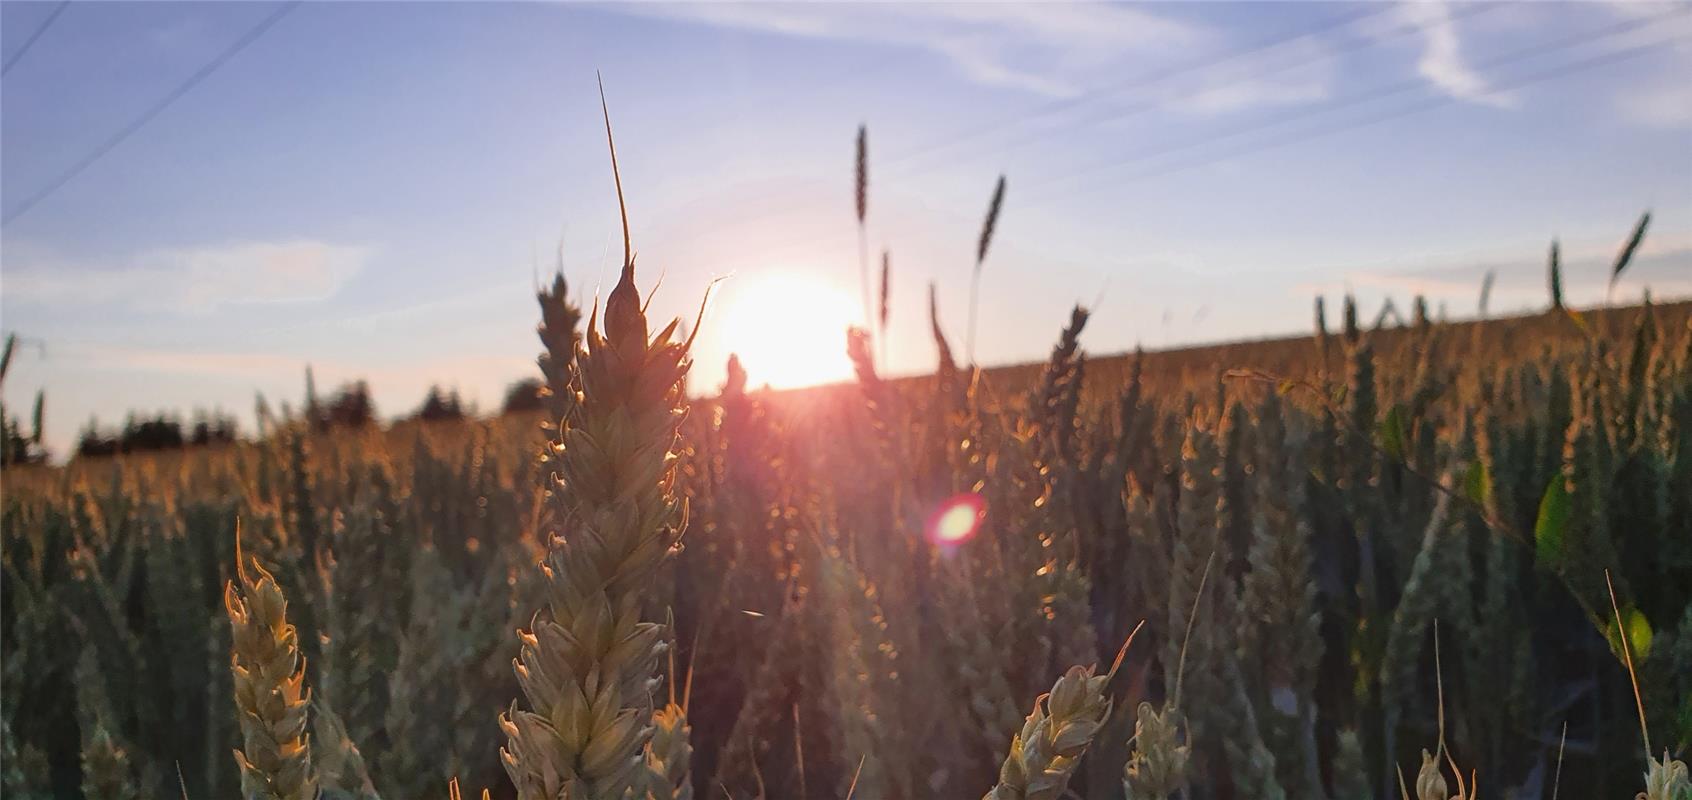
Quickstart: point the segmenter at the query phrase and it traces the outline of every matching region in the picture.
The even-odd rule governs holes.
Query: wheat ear
[[[529,708],[520,710],[515,701],[500,721],[509,741],[501,756],[521,800],[619,800],[645,782],[643,749],[651,738],[657,661],[666,648],[663,624],[641,620],[641,596],[685,525],[685,504],[674,496],[676,439],[687,407],[682,389],[689,342],[672,342],[677,322],[650,337],[641,297],[634,284],[634,260],[624,211],[625,257],[620,279],[605,303],[603,331],[595,308],[571,382],[576,400],[563,420],[556,462],[558,485],[552,495],[558,527],[543,565],[547,596],[546,613],[537,613],[528,631],[519,631],[521,647],[514,667]],[[614,142],[611,146],[613,173],[617,174]],[[619,207],[625,207],[618,176]]]
[[[239,527],[236,533],[237,580],[226,583],[225,606],[232,630],[233,649],[231,664],[236,708],[244,745],[234,753],[241,775],[242,795],[249,800],[316,800],[317,790],[311,764],[311,749],[306,734],[309,692],[304,685],[304,661],[300,654],[295,627],[286,620],[287,601],[276,579],[254,559],[247,559],[241,552]]]
[[[1099,675],[1094,667],[1073,666],[1055,682],[1051,691],[1037,699],[1021,730],[1012,740],[1010,750],[1001,767],[998,782],[985,796],[983,800],[1055,800],[1065,796],[1070,778],[1088,747],[1110,714],[1113,702],[1105,690],[1143,624],[1136,626],[1124,643],[1109,671]]]
[[[654,714],[652,720],[654,732],[647,746],[645,758],[649,776],[648,792],[652,800],[690,800],[694,797],[691,780],[690,765],[693,751],[690,740],[690,729],[685,709],[672,701]]]

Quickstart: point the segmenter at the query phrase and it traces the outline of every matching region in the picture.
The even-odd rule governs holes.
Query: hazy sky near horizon
[[[989,363],[1042,358],[1074,303],[1099,304],[1082,344],[1097,353],[1309,330],[1312,296],[1356,292],[1369,315],[1389,295],[1404,309],[1418,291],[1456,317],[1473,316],[1482,274],[1495,268],[1494,314],[1545,303],[1544,250],[1560,236],[1571,302],[1601,303],[1610,260],[1641,210],[1655,212],[1645,249],[1616,294],[1692,297],[1692,3],[1420,3],[446,4],[307,2],[63,187],[0,228],[0,325],[28,339],[3,387],[8,409],[26,411],[36,389],[46,387],[49,443],[61,457],[91,415],[113,424],[127,411],[222,406],[250,424],[254,393],[298,403],[308,363],[321,389],[367,377],[385,417],[412,411],[431,382],[452,386],[491,410],[510,381],[536,373],[534,284],[559,258],[579,299],[610,288],[622,252],[594,72],[604,74],[644,286],[663,280],[651,309],[691,320],[709,282],[725,276],[700,333],[694,387],[716,386],[734,341],[782,334],[724,320],[788,295],[756,290],[778,278],[831,286],[855,307],[859,290],[852,175],[856,128],[869,125],[871,249],[892,251],[892,371],[929,369],[926,287],[933,280],[953,346],[961,346],[975,241],[995,178],[1008,175],[1007,201],[982,282],[979,357]],[[0,205],[7,217],[279,7],[273,3],[71,3],[16,61],[55,3],[0,3]],[[784,308],[769,319],[802,326],[808,317]]]

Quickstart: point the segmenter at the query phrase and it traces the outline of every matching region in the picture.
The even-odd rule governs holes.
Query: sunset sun
[[[798,271],[779,271],[729,281],[723,288],[723,304],[718,316],[724,350],[738,355],[752,385],[791,388],[842,381],[852,376],[852,366],[846,354],[846,329],[861,317],[849,295],[828,282]]]

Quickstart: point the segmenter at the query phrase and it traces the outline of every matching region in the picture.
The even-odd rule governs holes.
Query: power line
[[[35,31],[23,42],[15,53],[0,66],[0,78],[10,72],[13,68],[66,9],[69,4],[69,0],[61,0],[53,9]]]
[[[1211,69],[1232,61],[1286,44],[1315,36],[1391,10],[1393,6],[1383,3],[1359,13],[1340,16],[1313,27],[1260,41],[1246,48],[1225,54],[1218,58],[1208,58],[1177,65],[1122,81],[1078,96],[1057,99],[1006,117],[992,123],[976,125],[895,156],[878,166],[884,168],[932,154],[1043,116],[1050,116],[1130,89],[1141,88],[1187,73]]]
[[[1391,3],[1377,3],[1361,12],[1337,16],[1317,25],[1259,41],[1239,50],[1228,52],[1146,73],[1074,96],[1055,99],[1001,118],[993,123],[976,125],[929,141],[903,153],[871,163],[875,170],[890,170],[895,177],[911,177],[929,172],[947,162],[933,161],[926,167],[901,172],[898,167],[904,163],[920,160],[961,144],[965,144],[1025,123],[1104,100],[1128,90],[1143,88],[1186,74],[1214,69],[1229,62],[1338,29],[1393,10]],[[1472,4],[1458,9],[1453,16],[1458,18],[1499,7],[1491,4]],[[1052,134],[1035,130],[1032,135],[1014,140],[1010,146],[1017,146]],[[790,205],[772,197],[761,205],[767,206]],[[1149,104],[1140,110],[1149,110],[1156,105]]]
[[[0,225],[9,224],[53,194],[149,123],[165,110],[270,30],[274,25],[300,5],[303,0],[291,0],[278,8],[144,112],[33,195],[28,198],[0,219]]]
[[[1313,57],[1270,66],[1251,74],[1255,79],[1325,61],[1405,35],[1422,31],[1420,22],[1411,21],[1374,35],[1362,35],[1335,49],[1318,53]],[[1164,103],[1154,100],[1120,109],[1084,123],[1093,126],[1120,121],[1140,114],[1164,108]],[[1005,143],[1001,149],[1010,150],[1056,135],[1071,135],[1074,129],[1066,128],[1053,131],[1036,131]],[[1451,14],[1452,21],[1482,14],[1504,7],[1504,4],[1484,4],[1476,3],[1460,7]],[[1282,42],[1288,43],[1337,28],[1357,19],[1353,17],[1335,25],[1323,26]],[[1223,58],[1202,69],[1206,70],[1265,48],[1259,47]],[[931,172],[941,164],[937,162],[927,167],[900,174],[907,178]]]
[[[1298,144],[1432,110],[1454,103],[1458,98],[1442,95],[1419,103],[1352,120],[1326,128],[1304,129],[1287,136],[1250,142],[1219,154],[1146,170],[1123,180],[1137,180],[1189,170],[1259,152]],[[1062,180],[1099,173],[1144,161],[1151,157],[1216,142],[1287,122],[1310,118],[1350,105],[1400,92],[1407,86],[1418,87],[1423,83],[1418,80],[1390,87],[1386,91],[1350,97],[1337,106],[1318,108],[1304,114],[1241,127],[1217,136],[1183,142],[1156,153],[1121,160],[1063,176]],[[1643,56],[1657,49],[1669,39],[1650,42],[1630,48],[1608,51],[1529,74],[1493,87],[1492,92],[1506,91]],[[1678,12],[1670,12],[1650,18],[1631,20],[1591,33],[1565,38],[1551,45],[1542,45],[1484,62],[1489,67],[1610,39],[1676,16]],[[824,243],[818,251],[832,253],[843,249],[845,239],[841,236]],[[1122,180],[1107,184],[1093,184],[1080,191],[1092,191],[1119,185]],[[1059,179],[1035,182],[1035,188],[1053,185]],[[796,242],[777,251],[783,253],[801,244]]]
[[[872,165],[880,170],[892,167],[895,177],[908,177],[930,171],[932,167],[899,173],[897,165],[961,144],[1024,122],[1055,114],[1102,100],[1126,90],[1148,87],[1167,80],[1213,69],[1242,58],[1345,27],[1392,10],[1393,5],[1382,3],[1360,12],[1328,19],[1318,25],[1257,42],[1243,49],[1147,73],[1074,97],[1060,98],[1004,118],[998,123],[977,126],[931,142]],[[1459,10],[1460,17],[1483,12],[1497,6],[1476,4]],[[1051,134],[1036,131],[1033,136],[1015,140],[1012,144],[1022,144]],[[777,246],[779,250],[785,250],[804,243],[796,242]],[[1155,105],[1147,104],[1138,111],[1151,110]],[[1386,36],[1395,36],[1403,31],[1393,31]]]
[[[1035,189],[1107,172],[1174,152],[1214,143],[1288,122],[1314,117],[1366,102],[1398,94],[1422,86],[1422,81],[1407,81],[1380,90],[1356,95],[1306,113],[1241,127],[1214,136],[1184,141],[1146,154],[1094,165],[1033,183]],[[1426,111],[1456,102],[1456,96],[1442,95],[1424,102],[1324,129],[1320,128],[1239,147],[1210,158],[1203,158],[1136,174],[1134,178],[1152,177],[1209,165],[1242,155],[1294,144]],[[1490,68],[1613,38],[1675,16],[1675,11],[1651,18],[1628,20],[1597,32],[1568,37],[1551,44],[1517,51],[1483,63]],[[1664,43],[1654,42],[1632,48],[1607,52],[1531,74],[1493,88],[1489,93],[1509,90],[1642,55]]]

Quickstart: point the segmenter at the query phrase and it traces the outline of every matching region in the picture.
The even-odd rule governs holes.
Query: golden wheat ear
[[[248,571],[247,557],[240,549],[240,528],[237,522],[236,536],[237,578],[225,584],[225,605],[232,631],[231,671],[235,688],[234,697],[243,745],[233,753],[240,770],[243,795],[289,800],[312,800],[318,796],[311,747],[306,731],[310,694],[305,685],[305,663],[298,646],[296,629],[286,618],[287,600],[275,578],[255,559]]]
[[[574,535],[552,538],[543,573],[550,613],[534,615],[527,631],[520,631],[515,669],[525,703],[513,702],[500,722],[508,740],[501,757],[521,800],[619,800],[631,796],[687,796],[688,729],[678,707],[654,708],[654,694],[660,684],[660,660],[669,648],[666,624],[642,618],[639,600],[686,528],[687,502],[674,494],[680,426],[688,406],[681,386],[688,366],[685,351],[663,337],[649,340],[647,322],[633,278],[633,253],[608,111],[600,90],[625,236],[625,262],[618,283],[604,303],[603,337],[596,308],[587,329],[587,346],[575,361],[579,399],[561,429],[554,462],[562,481],[546,501]]]

